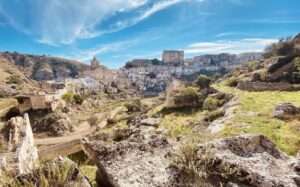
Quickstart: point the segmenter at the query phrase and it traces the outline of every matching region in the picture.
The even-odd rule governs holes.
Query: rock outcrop
[[[68,60],[63,58],[54,57],[33,55],[20,54],[15,52],[13,53],[6,52],[4,53],[0,53],[0,60],[5,60],[9,61],[15,65],[27,75],[31,77],[36,80],[47,80],[63,78],[68,77],[74,77],[80,73],[81,69],[86,68],[86,65],[77,61],[72,60]]]
[[[128,137],[128,131],[123,131],[125,136],[128,139],[118,142],[110,143],[98,140],[88,139],[83,139],[83,148],[86,154],[94,161],[98,168],[96,179],[98,187],[117,186],[158,186],[167,186],[169,176],[165,170],[169,164],[168,153],[170,149],[169,143],[162,132],[153,133],[153,127],[144,127],[141,129],[135,129],[129,133],[132,134]]]
[[[281,119],[285,120],[294,118],[298,116],[300,116],[300,107],[297,107],[293,105],[290,103],[283,103],[276,106],[274,111],[273,113],[273,117],[280,119]]]
[[[299,164],[300,160],[299,159],[288,156],[277,149],[274,143],[272,142],[266,137],[262,135],[244,135],[240,136],[232,137],[204,143],[198,145],[195,149],[195,157],[191,156],[189,162],[194,163],[193,167],[196,169],[192,170],[198,172],[193,174],[196,175],[202,183],[211,186],[236,186],[249,187],[253,186],[262,187],[277,187],[282,186],[296,187],[300,185]],[[193,182],[191,173],[187,173],[188,169],[186,164],[182,163],[169,168],[169,172],[173,175],[171,186],[181,186],[186,184],[183,182]]]

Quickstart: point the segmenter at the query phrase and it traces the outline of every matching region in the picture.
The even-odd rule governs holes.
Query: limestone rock
[[[147,118],[142,120],[141,119],[141,123],[142,125],[151,126],[157,127],[159,124],[161,120],[160,118]]]
[[[97,140],[87,139],[83,139],[83,148],[85,152],[96,164],[98,168],[96,178],[97,186],[102,187],[110,186],[114,187],[118,186],[123,187],[132,186],[141,187],[148,186],[146,187],[168,186],[168,180],[169,176],[166,169],[169,164],[168,153],[170,150],[170,145],[162,132],[153,133],[153,127],[143,126],[143,129],[135,129],[131,136],[125,141],[110,143]]]
[[[280,104],[276,106],[274,111],[273,113],[273,117],[280,119],[289,119],[294,117],[300,115],[300,107],[296,107],[290,103],[283,103],[281,104]]]
[[[295,166],[300,162],[295,158],[288,156],[277,149],[274,143],[272,142],[266,137],[262,135],[240,135],[242,136],[231,137],[204,143],[197,146],[197,153],[198,157],[205,158],[206,169],[202,171],[205,176],[206,174],[205,182],[210,184],[213,186],[222,184],[222,186],[249,186],[265,187],[284,186],[295,187],[299,186],[298,180],[300,176],[295,170]],[[182,181],[186,181],[189,175],[183,176],[184,172],[177,174],[173,168],[172,172],[176,174],[173,180],[173,186],[180,186]]]

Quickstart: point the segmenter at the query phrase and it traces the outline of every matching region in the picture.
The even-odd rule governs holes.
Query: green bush
[[[211,97],[209,97],[205,99],[203,105],[203,109],[206,110],[212,111],[217,109],[220,103],[219,100],[216,99]]]
[[[75,102],[75,103],[81,105],[82,104],[84,100],[83,96],[79,94],[75,94],[74,96],[73,94],[73,98]]]
[[[296,53],[296,46],[294,42],[291,37],[286,37],[288,38],[284,38],[280,39],[278,43],[274,43],[266,47],[265,50],[264,57],[267,58],[274,56],[294,56]]]
[[[69,92],[65,93],[67,94],[62,95],[62,99],[66,101],[67,102],[71,103],[73,99],[73,93]]]
[[[9,84],[13,84],[20,85],[24,82],[18,77],[16,76],[13,76],[9,77],[7,82],[5,83]]]
[[[182,88],[174,97],[175,103],[179,105],[194,105],[198,104],[200,97],[201,99],[201,94],[198,90],[197,88],[193,87],[184,87],[186,88]]]
[[[124,105],[126,108],[128,112],[132,112],[141,111],[142,105],[141,100],[139,99],[135,99],[132,101],[124,104]]]
[[[294,83],[299,84],[300,82],[300,57],[298,57],[293,60],[294,61],[294,65],[293,69],[290,74],[289,77],[291,83]]]
[[[205,75],[199,75],[197,78],[196,83],[201,89],[209,87],[209,86],[211,82],[211,78]]]
[[[215,120],[220,117],[223,117],[225,114],[225,110],[219,110],[221,109],[217,110],[211,112],[207,115],[204,117],[203,121],[207,122],[211,122]]]
[[[99,121],[98,117],[94,115],[92,116],[90,116],[87,120],[90,126],[92,127],[93,126],[97,126]]]
[[[226,81],[226,86],[232,87],[236,87],[237,86],[239,81],[240,81],[240,78],[237,77],[233,77],[231,78]]]

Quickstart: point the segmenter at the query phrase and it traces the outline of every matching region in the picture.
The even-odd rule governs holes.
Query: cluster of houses
[[[228,71],[235,68],[240,65],[246,62],[253,60],[259,60],[261,57],[261,53],[243,53],[238,55],[232,54],[205,55],[192,58],[184,58],[184,51],[164,51],[163,53],[162,64],[157,65],[143,66],[127,68],[121,68],[120,71],[122,75],[128,79],[131,84],[138,90],[143,91],[153,91],[160,92],[166,89],[167,85],[173,77],[181,77],[187,75],[191,75],[197,73],[201,71],[211,71],[215,72]],[[135,64],[142,64],[138,63],[139,59],[134,59]],[[141,61],[145,61],[145,59],[140,59]]]
[[[147,66],[137,66],[129,68],[125,67],[118,70],[111,70],[103,65],[94,57],[90,66],[80,72],[79,78],[67,78],[55,80],[43,81],[41,82],[42,92],[34,92],[18,96],[18,98],[21,114],[31,109],[44,109],[53,110],[64,105],[64,103],[61,99],[61,96],[68,92],[77,93],[83,95],[88,95],[94,93],[101,93],[116,94],[130,88],[134,88],[138,91],[152,93],[156,94],[166,89],[167,85],[173,77],[179,77],[196,73],[202,70],[211,71],[219,71],[222,69],[230,70],[247,61],[260,59],[261,55],[260,53],[248,53],[237,55],[226,54],[210,55],[205,55],[187,59],[184,58],[184,51],[164,51],[162,57],[162,62],[158,64],[154,64]],[[145,61],[145,59],[139,59],[141,61]],[[135,62],[139,61],[137,58]]]

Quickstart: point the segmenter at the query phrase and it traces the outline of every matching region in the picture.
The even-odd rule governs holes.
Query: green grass
[[[265,135],[271,139],[278,147],[280,149],[289,154],[294,155],[300,148],[300,124],[299,120],[289,121],[284,121],[273,118],[272,115],[274,109],[277,104],[288,102],[298,106],[300,105],[300,92],[272,92],[268,91],[264,92],[252,92],[242,91],[235,88],[231,88],[224,85],[224,82],[214,86],[219,90],[223,92],[237,94],[240,105],[236,111],[236,116],[225,124],[225,129],[220,133],[225,136],[235,135],[243,133],[250,133],[261,134]]]
[[[97,167],[98,166],[90,165],[84,164],[86,165],[80,165],[79,169],[89,180],[92,184],[94,186],[96,186],[96,180],[95,182]]]
[[[159,127],[166,129],[169,137],[174,138],[178,136],[185,135],[186,135],[191,132],[192,128],[196,125],[200,123],[203,118],[205,111],[199,110],[195,108],[186,108],[175,110],[177,109],[171,110],[165,110],[164,105],[165,104],[162,104],[154,108],[147,113],[150,117],[151,116],[158,114],[162,114],[161,121]]]

